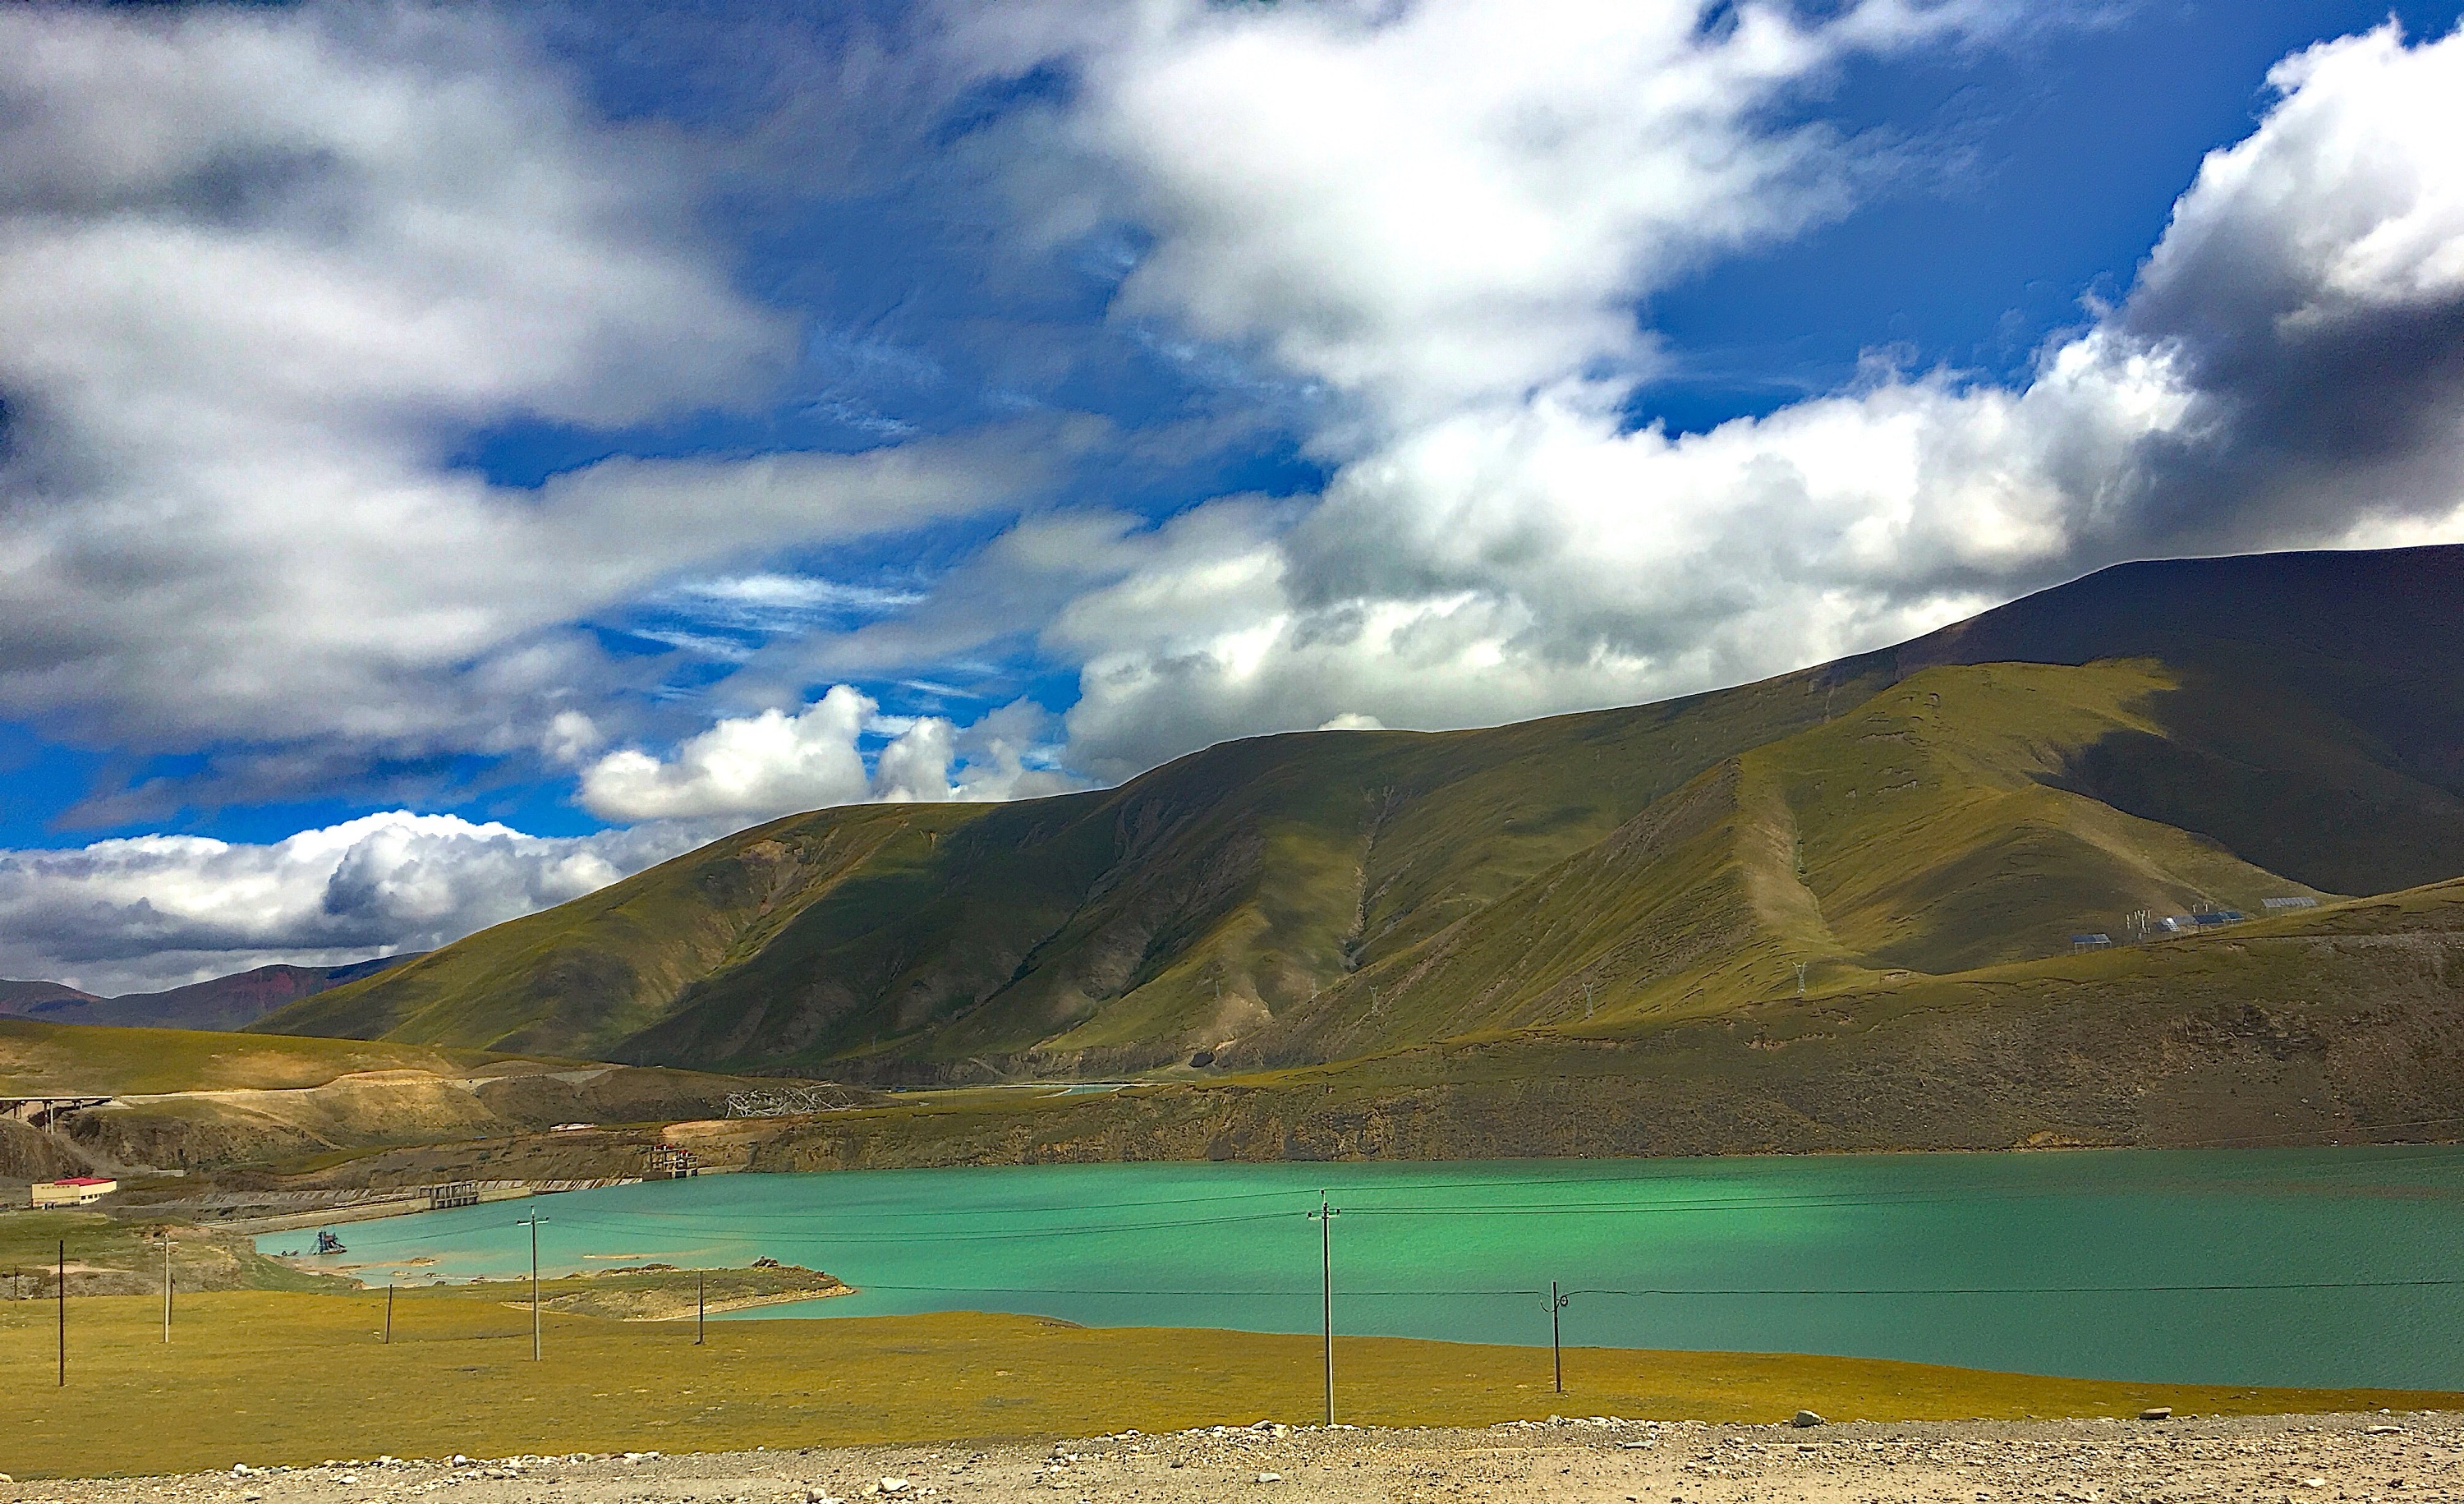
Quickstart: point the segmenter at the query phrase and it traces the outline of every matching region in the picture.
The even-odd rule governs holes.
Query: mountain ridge
[[[2079,930],[2113,931],[2127,911],[2388,892],[2464,874],[2464,548],[2436,548],[2122,564],[1889,649],[1683,699],[1465,731],[1291,733],[1218,744],[1109,789],[1004,806],[862,806],[774,820],[571,903],[292,1006],[253,1027],[895,1083],[1328,1064],[1361,1050],[1602,1022],[1628,1028],[1775,1002],[1798,986],[1907,971],[1951,974],[2058,950]]]
[[[422,955],[417,952],[322,967],[275,963],[156,992],[99,996],[56,983],[0,981],[0,1015],[24,1017],[60,1024],[216,1030],[234,1030],[290,1003],[383,971]]]

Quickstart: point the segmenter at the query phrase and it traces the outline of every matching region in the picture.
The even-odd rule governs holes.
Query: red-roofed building
[[[32,1187],[32,1203],[35,1207],[89,1205],[117,1190],[118,1183],[114,1179],[87,1176],[80,1176],[47,1182],[35,1182]]]

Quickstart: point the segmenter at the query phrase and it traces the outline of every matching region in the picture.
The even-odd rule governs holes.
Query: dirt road
[[[1805,1428],[1587,1420],[1512,1424],[1472,1431],[1221,1427],[1159,1436],[1121,1435],[1066,1442],[712,1453],[363,1462],[186,1476],[0,1485],[9,1504],[155,1504],[183,1499],[228,1504],[406,1504],[442,1494],[438,1504],[818,1504],[833,1501],[936,1500],[936,1504],[1093,1504],[1097,1501],[1395,1501],[1405,1504],[1532,1500],[1683,1504],[2062,1501],[2094,1504],[2183,1501],[2405,1501],[2464,1498],[2464,1414],[2376,1415],[2213,1420],[1835,1425]],[[107,1438],[98,1438],[97,1467],[108,1467]]]

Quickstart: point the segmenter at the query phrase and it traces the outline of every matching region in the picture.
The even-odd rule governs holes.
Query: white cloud
[[[0,167],[0,710],[102,744],[187,750],[216,741],[323,747],[295,763],[535,747],[559,694],[602,692],[622,675],[569,623],[776,549],[899,529],[999,500],[1018,480],[1002,442],[717,460],[609,459],[529,491],[494,488],[449,458],[474,429],[533,418],[594,429],[763,398],[796,343],[788,322],[730,287],[727,252],[696,228],[694,165],[676,132],[600,120],[554,62],[479,10],[316,6],[129,11],[44,5],[0,10],[0,113],[11,122]]]
[[[946,719],[928,717],[913,719],[878,754],[873,780],[874,797],[894,802],[939,802],[953,797],[948,775],[956,754],[953,726]]]
[[[632,747],[608,754],[583,771],[582,801],[594,813],[611,820],[717,818],[739,824],[793,812],[869,801],[927,802],[1030,797],[1082,786],[1081,783],[1050,768],[1050,715],[1024,699],[993,711],[964,728],[942,717],[882,717],[875,701],[848,685],[838,685],[792,716],[775,707],[748,717],[725,718],[680,744],[666,761]],[[867,732],[890,737],[868,771],[860,742]]]
[[[1616,336],[1637,292],[1682,256],[1688,232],[1615,207],[1660,203],[1674,219],[1692,212],[1697,157],[1774,161],[1749,110],[1633,116],[1667,126],[1647,150],[1582,150],[1594,91],[1513,112],[1584,65],[1533,49],[1580,28],[1509,40],[1478,30],[1486,9],[1438,4],[1387,11],[1383,25],[1351,25],[1348,12],[1217,11],[1123,44],[1122,56],[1156,77],[1098,91],[1090,123],[1166,205],[1140,305],[1172,306],[1202,332],[1251,335],[1292,367],[1356,387],[1362,399],[1320,437],[1345,462],[1298,520],[1231,498],[1117,543],[1120,569],[1057,613],[1045,640],[1086,663],[1069,738],[1075,764],[1115,778],[1209,741],[1365,714],[1391,725],[1455,726],[1689,692],[1876,646],[2122,557],[2464,534],[2464,35],[2408,48],[2392,27],[2312,49],[2275,71],[2281,97],[2248,140],[2210,158],[2125,302],[2049,350],[2024,387],[1876,366],[1852,389],[1687,437],[1625,429],[1622,409],[1641,366]],[[1518,255],[1463,227],[1482,254],[1408,265],[1457,202],[1421,184],[1455,184],[1507,230],[1556,204],[1564,255]],[[1451,26],[1494,57],[1451,125],[1393,99],[1397,56],[1424,58]],[[1716,56],[1727,41],[1664,37],[1669,77],[1610,52],[1636,99],[1688,98],[1691,81],[1788,77]],[[1226,127],[1287,106],[1319,136]],[[1751,210],[1712,213],[1706,235],[1771,233]],[[1488,139],[1498,121],[1520,121],[1547,149],[1509,150]],[[1819,56],[1818,30],[1765,55]],[[1349,101],[1376,101],[1356,153]],[[1360,188],[1379,161],[1402,186]]]
[[[605,737],[593,719],[583,712],[567,709],[556,713],[550,719],[540,742],[540,751],[551,763],[561,766],[577,766],[605,742]]]
[[[1628,372],[1650,363],[1652,343],[1632,316],[1635,299],[1718,254],[1769,241],[1847,210],[1855,159],[1825,127],[1773,128],[1773,108],[1826,81],[1845,57],[1971,35],[2003,25],[2016,9],[1989,3],[1863,3],[1817,22],[1771,5],[1741,6],[1709,23],[1697,0],[1435,0],[1230,8],[1186,1],[1035,14],[995,11],[981,47],[1067,51],[1081,68],[1073,139],[1130,177],[1129,206],[1155,239],[1120,292],[1121,311],[1170,316],[1209,339],[1260,345],[1287,369],[1361,397],[1389,419],[1431,416],[1470,399],[1507,398],[1604,365]]]
[[[604,818],[623,820],[720,816],[747,819],[863,801],[871,785],[856,743],[877,705],[859,692],[842,684],[793,717],[774,708],[754,717],[723,719],[684,742],[669,762],[629,747],[607,755],[583,772],[582,798],[585,807]]]
[[[0,852],[0,973],[61,981],[101,993],[154,989],[274,962],[331,963],[434,947],[481,928],[594,890],[717,833],[707,827],[645,828],[577,838],[537,838],[496,824],[395,811],[305,831],[272,845],[236,844],[197,837],[155,835],[96,843],[80,850]]]

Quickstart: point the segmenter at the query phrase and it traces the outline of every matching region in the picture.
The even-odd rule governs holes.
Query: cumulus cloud
[[[878,706],[859,692],[842,684],[792,716],[774,708],[754,717],[723,719],[682,743],[668,761],[631,747],[609,754],[587,768],[582,778],[582,799],[587,808],[605,818],[625,820],[722,815],[745,818],[863,801],[869,794],[871,782],[855,743]]]
[[[1122,543],[1141,556],[1059,611],[1045,638],[1086,664],[1069,739],[1078,764],[1115,777],[1212,740],[1365,714],[1389,724],[1459,725],[1698,690],[1878,645],[2120,558],[2190,551],[2464,536],[2464,164],[2446,144],[2464,131],[2464,34],[2409,46],[2393,26],[2308,49],[2270,75],[2278,97],[2250,138],[2209,158],[2125,299],[2050,346],[2023,387],[1876,365],[1851,389],[1684,437],[1628,426],[1628,402],[1648,366],[1632,299],[1687,252],[1695,197],[1735,181],[1787,184],[1798,139],[1757,136],[1750,114],[1704,100],[1666,116],[1633,110],[1661,134],[1629,153],[1555,145],[1626,139],[1600,122],[1614,93],[1576,89],[1556,108],[1508,109],[1581,66],[1469,26],[1485,8],[1437,4],[1377,13],[1212,11],[1124,44],[1135,77],[1095,93],[1089,124],[1167,207],[1137,307],[1171,307],[1202,331],[1251,335],[1278,359],[1358,395],[1318,437],[1342,461],[1321,498],[1280,513],[1231,498]],[[1270,129],[1227,129],[1282,100],[1279,79],[1308,78],[1302,120],[1342,99],[1389,100],[1403,54],[1441,70],[1445,42],[1494,57],[1461,122],[1391,138],[1383,122],[1362,126],[1402,188],[1286,162],[1306,144]],[[1733,33],[1658,33],[1668,65],[1609,50],[1628,94],[1685,100],[1696,76],[1768,89],[1845,45],[1881,45],[1950,13],[1848,7],[1828,31],[1749,17]],[[1574,247],[1566,262],[1485,239],[1483,255],[1417,270],[1410,250],[1446,230],[1444,183],[1504,226]],[[1708,216],[1712,239],[1785,229],[1786,211]],[[1166,128],[1172,98],[1204,131]],[[1747,179],[1696,173],[1704,155]]]
[[[1080,70],[1070,140],[1128,174],[1127,209],[1155,239],[1120,289],[1117,312],[1167,315],[1209,339],[1259,346],[1285,368],[1369,401],[1389,417],[1441,413],[1466,400],[1513,397],[1605,364],[1629,371],[1650,362],[1652,344],[1632,315],[1634,300],[1716,254],[1791,233],[1852,206],[1858,157],[1824,126],[1776,127],[1773,109],[1831,77],[1845,57],[1974,35],[2006,25],[2014,8],[1972,0],[1866,0],[1816,21],[1767,4],[1707,10],[1694,0],[1431,0],[1228,8],[1186,1],[1119,8],[1070,7],[1029,23],[1000,10],[980,45],[1060,51]]]
[[[903,802],[1002,799],[1063,791],[1079,784],[1046,766],[1050,750],[1036,740],[1052,719],[1030,702],[1017,701],[962,729],[944,717],[883,718],[876,701],[848,685],[838,685],[792,715],[774,707],[749,717],[726,718],[680,744],[667,760],[632,747],[609,753],[583,771],[582,799],[590,811],[609,820],[719,818],[740,824],[777,815],[873,800]],[[868,732],[890,737],[868,770],[861,741]]]
[[[608,459],[528,491],[494,487],[451,459],[473,431],[520,419],[603,429],[764,397],[796,344],[792,327],[730,286],[727,252],[697,228],[693,165],[676,132],[605,122],[547,57],[479,11],[387,7],[90,9],[40,5],[0,11],[0,111],[11,123],[0,175],[0,710],[112,745],[187,749],[220,741],[406,756],[535,746],[561,692],[602,693],[620,677],[575,620],[772,549],[908,527],[998,499],[1021,474],[1000,442],[734,459]]]
[[[649,827],[576,838],[535,838],[498,824],[395,810],[309,831],[265,846],[164,834],[99,842],[78,850],[0,852],[0,974],[62,981],[104,994],[165,987],[279,961],[314,964],[432,948],[480,928],[587,893],[709,838],[711,828]]]

